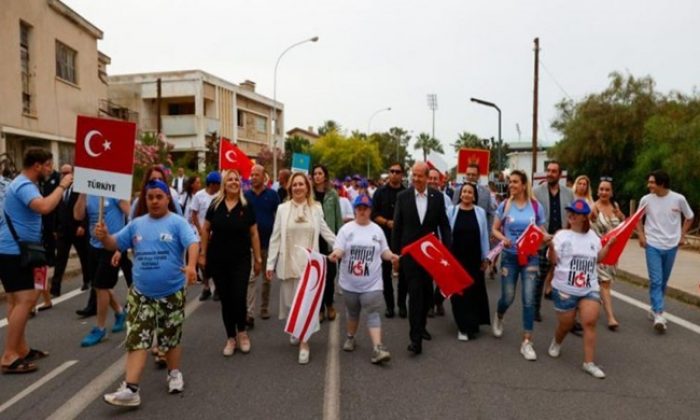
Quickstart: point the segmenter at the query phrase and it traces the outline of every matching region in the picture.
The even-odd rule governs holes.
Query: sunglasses
[[[613,178],[608,176],[602,176],[601,178],[600,176],[600,181],[604,181],[611,182],[613,181]]]
[[[390,169],[389,172],[393,174],[400,174],[404,171],[397,169]]]

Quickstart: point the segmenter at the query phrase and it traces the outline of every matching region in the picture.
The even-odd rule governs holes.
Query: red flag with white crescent
[[[533,256],[538,254],[538,250],[544,239],[544,233],[538,227],[533,224],[530,224],[519,238],[516,243],[517,248],[518,262],[520,266],[525,266],[529,256]]]
[[[252,160],[236,145],[230,142],[230,140],[222,137],[220,140],[219,157],[219,170],[237,170],[243,178],[248,179],[250,176],[252,170],[253,164]]]
[[[602,246],[605,246],[612,237],[617,237],[616,241],[611,246],[606,256],[600,262],[601,264],[610,265],[616,265],[628,241],[644,213],[645,208],[643,207],[636,211],[634,215],[627,219],[622,223],[604,235],[601,239]]]
[[[293,300],[291,310],[288,316],[284,331],[303,342],[308,340],[312,334],[318,330],[319,320],[319,312],[325,288],[326,270],[326,257],[320,253],[301,247],[308,256],[307,263],[305,267]]]
[[[474,280],[441,242],[437,238],[434,234],[430,233],[403,248],[401,252],[402,256],[408,254],[431,275],[443,295],[447,298],[456,293],[461,295],[464,290],[472,285]]]

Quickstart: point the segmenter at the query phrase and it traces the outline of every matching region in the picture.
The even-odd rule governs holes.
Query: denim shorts
[[[591,291],[584,295],[580,296],[571,295],[560,291],[553,287],[552,292],[552,297],[554,304],[555,310],[559,312],[568,312],[577,309],[579,301],[586,299],[593,300],[599,303],[601,302],[599,291]]]

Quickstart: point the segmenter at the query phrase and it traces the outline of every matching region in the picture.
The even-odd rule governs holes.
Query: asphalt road
[[[217,302],[198,303],[199,285],[189,289],[189,312],[183,337],[185,393],[168,395],[164,372],[149,362],[141,386],[142,406],[137,409],[114,408],[102,402],[101,394],[116,388],[123,377],[123,333],[108,336],[106,341],[92,348],[80,348],[79,343],[95,319],[79,320],[73,311],[82,306],[87,297],[84,293],[62,302],[29,322],[28,337],[31,345],[52,352],[49,358],[39,361],[40,371],[24,376],[0,375],[0,419],[75,418],[211,419],[240,417],[255,419],[309,419],[538,418],[694,419],[700,411],[700,309],[669,300],[666,311],[691,323],[687,328],[670,322],[667,334],[660,336],[653,331],[644,310],[616,298],[614,304],[621,327],[618,332],[607,331],[604,316],[600,319],[597,361],[608,375],[603,381],[582,372],[582,339],[571,335],[565,340],[560,358],[552,360],[546,352],[553,333],[555,314],[548,301],[543,309],[544,321],[535,325],[536,362],[526,362],[519,353],[521,314],[518,301],[506,315],[504,337],[495,340],[486,328],[478,339],[464,343],[456,341],[456,329],[448,306],[448,316],[430,319],[428,326],[434,340],[424,343],[424,353],[416,358],[407,354],[408,320],[397,318],[384,321],[384,341],[392,354],[392,361],[382,367],[370,364],[371,345],[363,326],[355,353],[346,353],[339,349],[344,336],[343,317],[322,324],[322,330],[311,338],[311,363],[303,367],[296,362],[297,353],[283,332],[283,320],[256,320],[256,328],[251,331],[252,353],[225,358],[220,354],[226,339]],[[647,290],[619,282],[614,287],[617,292],[646,304]],[[493,311],[499,293],[497,281],[490,281],[489,294]],[[79,287],[79,280],[73,279],[63,288],[67,292]],[[277,308],[277,291],[273,288],[273,315]],[[119,296],[125,294],[123,280],[118,287]],[[5,303],[0,309],[0,319],[5,318]],[[0,327],[2,346],[6,327]],[[337,296],[338,307],[342,309],[342,296]]]

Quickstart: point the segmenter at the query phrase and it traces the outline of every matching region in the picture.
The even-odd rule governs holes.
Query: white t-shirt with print
[[[565,293],[576,296],[582,296],[594,291],[599,291],[599,286],[596,267],[597,263],[597,255],[601,248],[600,239],[592,229],[585,233],[579,233],[566,229],[557,232],[553,238],[553,244],[558,260],[554,272],[552,283],[553,288]]]
[[[334,248],[344,250],[344,255],[339,265],[339,283],[341,288],[350,292],[361,293],[383,290],[381,254],[389,248],[384,233],[378,225],[372,222],[366,225],[360,225],[354,221],[350,221],[341,227],[338,233]]]
[[[203,190],[198,191],[192,199],[192,203],[190,211],[196,211],[200,227],[203,227],[205,221],[205,217],[208,209],[212,201],[216,194],[211,195],[207,193],[206,189],[201,189]],[[190,214],[190,220],[191,218],[191,212]]]
[[[645,214],[646,218],[644,225],[644,232],[648,244],[657,249],[666,250],[677,247],[680,241],[681,235],[681,214],[687,219],[693,218],[694,214],[684,196],[673,191],[669,191],[664,197],[653,194],[647,194],[640,201],[640,206],[646,206]]]

